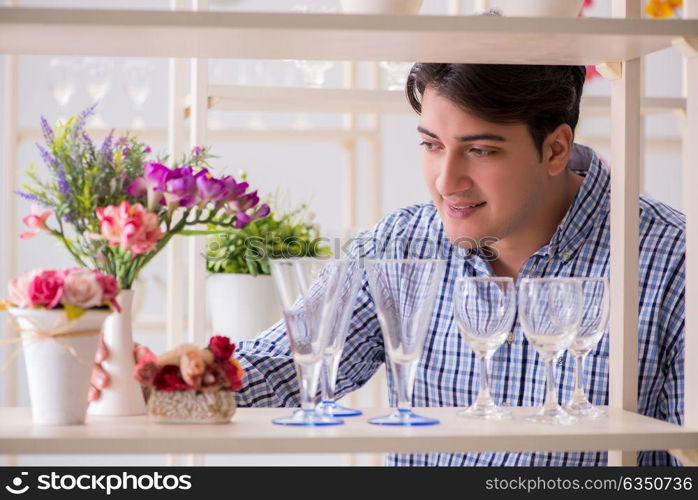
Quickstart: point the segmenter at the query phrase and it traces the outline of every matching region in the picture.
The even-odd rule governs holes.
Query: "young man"
[[[418,129],[423,147],[423,174],[433,201],[408,207],[388,215],[368,233],[359,238],[351,251],[354,257],[403,258],[444,258],[448,263],[417,370],[412,406],[468,406],[475,400],[477,388],[474,355],[461,340],[453,319],[451,297],[456,278],[463,276],[609,276],[609,172],[593,151],[573,143],[585,73],[583,67],[419,63],[414,66],[407,83],[408,98],[420,117]],[[639,413],[680,424],[683,413],[684,280],[685,220],[679,212],[658,202],[641,197],[640,232]],[[298,382],[282,320],[253,340],[239,343],[238,355],[247,372],[245,389],[237,396],[240,406],[299,406]],[[518,317],[512,334],[492,358],[491,392],[496,403],[511,406],[538,406],[543,403],[544,374],[542,361],[523,335]],[[338,397],[364,385],[384,361],[385,355],[376,309],[365,280],[353,313],[336,385]],[[388,455],[388,465],[606,465],[606,452],[557,452],[422,454]],[[608,335],[587,358],[586,372],[590,401],[595,404],[608,404]],[[573,362],[567,353],[561,360],[559,390],[564,402],[573,393]],[[640,465],[679,465],[667,452],[640,452]]]

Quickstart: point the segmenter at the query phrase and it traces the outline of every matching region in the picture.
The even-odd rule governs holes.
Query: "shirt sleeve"
[[[238,405],[242,407],[295,407],[301,405],[296,371],[284,323],[282,319],[253,340],[239,342],[236,355],[246,372],[242,390],[237,395]],[[345,345],[341,355],[335,392],[337,398],[361,387],[373,376],[385,359],[383,341],[374,303],[370,293],[365,272],[361,270],[362,274],[358,297],[353,309]],[[389,239],[402,216],[398,212],[389,215],[371,230],[360,234],[352,242],[347,252],[347,257],[360,259],[374,257],[377,253],[377,247]]]

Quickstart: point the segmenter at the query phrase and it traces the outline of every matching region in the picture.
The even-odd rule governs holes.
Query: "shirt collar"
[[[570,160],[570,169],[586,177],[578,190],[570,207],[555,231],[547,248],[549,257],[557,256],[565,260],[571,259],[584,242],[589,232],[595,226],[594,222],[598,215],[606,213],[610,199],[610,174],[606,166],[594,151],[586,146],[575,144],[575,154],[574,161]]]

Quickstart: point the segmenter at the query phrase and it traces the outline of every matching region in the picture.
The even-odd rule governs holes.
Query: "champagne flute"
[[[455,317],[461,336],[475,353],[479,362],[480,378],[480,387],[476,401],[468,408],[459,412],[458,416],[488,419],[500,419],[511,418],[511,412],[498,407],[491,398],[490,390],[489,361],[496,350],[502,345],[512,328],[516,309],[516,293],[513,279],[508,277],[464,277],[457,280],[455,287],[453,304]]]
[[[575,388],[572,398],[564,408],[569,413],[576,416],[596,418],[606,415],[606,411],[591,404],[586,393],[584,381],[584,363],[586,356],[598,343],[603,336],[608,324],[610,301],[610,292],[607,278],[602,277],[578,278],[582,284],[584,300],[582,319],[577,334],[569,348],[575,359],[575,367],[574,372]]]
[[[93,101],[101,101],[110,89],[113,70],[113,60],[106,58],[87,57],[83,59],[83,68],[85,75],[85,88]],[[107,125],[105,121],[99,113],[95,113],[88,122],[88,126],[96,128],[103,128]]]
[[[544,405],[537,414],[527,417],[526,420],[549,424],[570,424],[576,422],[577,418],[569,414],[560,407],[554,373],[555,362],[572,343],[582,317],[583,298],[581,282],[574,278],[523,278],[519,285],[518,306],[522,325],[526,338],[544,360],[546,377],[546,391]]]
[[[370,259],[365,261],[365,268],[382,332],[387,358],[397,391],[397,409],[390,415],[370,419],[369,423],[379,425],[413,426],[438,424],[439,420],[415,414],[411,408],[412,392],[418,364],[437,292],[441,284],[445,267],[445,261],[426,259],[390,259],[380,260]]]
[[[320,373],[329,340],[329,329],[324,326],[335,313],[340,285],[345,282],[350,260],[313,258],[270,259],[272,275],[279,296],[300,387],[301,408],[288,417],[274,419],[273,423],[280,425],[307,426],[319,426],[338,425],[344,423],[341,419],[316,411],[314,402],[317,392]]]
[[[363,415],[360,410],[345,407],[335,402],[335,393],[338,369],[347,334],[349,324],[361,281],[361,269],[357,260],[350,264],[346,274],[346,278],[339,286],[337,294],[337,305],[332,315],[327,315],[327,321],[322,324],[328,331],[329,340],[324,356],[320,379],[321,391],[321,401],[315,408],[319,411],[337,417],[347,417]]]

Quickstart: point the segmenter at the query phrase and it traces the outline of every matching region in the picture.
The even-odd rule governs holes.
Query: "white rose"
[[[16,279],[11,281],[8,286],[9,298],[10,302],[20,308],[27,308],[31,303],[28,292],[29,285],[35,276],[41,270],[32,270],[24,273]]]
[[[95,273],[86,269],[80,269],[69,272],[64,281],[64,285],[62,303],[71,305],[86,309],[102,305],[103,301],[103,289],[97,278]]]

